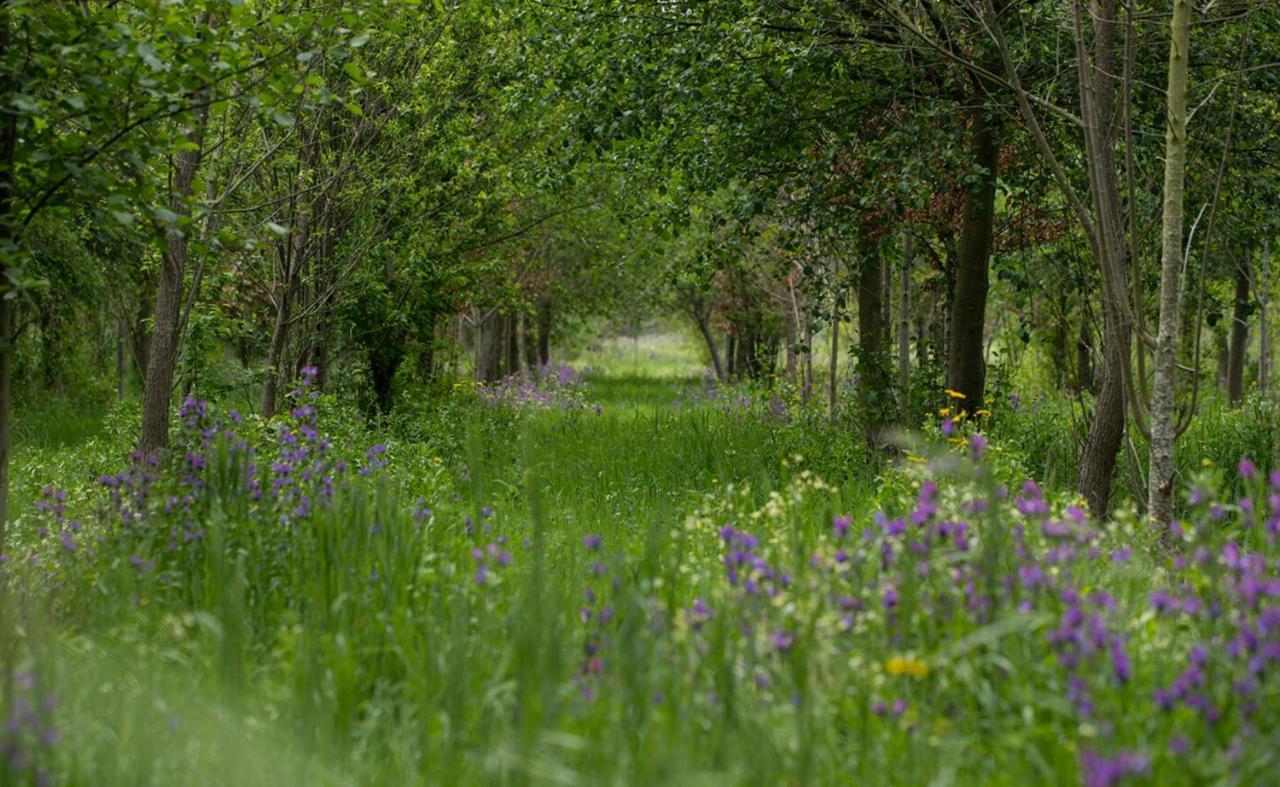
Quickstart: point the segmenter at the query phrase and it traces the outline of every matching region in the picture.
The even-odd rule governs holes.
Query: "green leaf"
[[[133,224],[135,220],[134,216],[131,212],[114,210],[110,212],[114,219],[122,225],[128,226]]]

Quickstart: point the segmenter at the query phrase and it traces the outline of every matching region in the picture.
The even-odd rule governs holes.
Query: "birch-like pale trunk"
[[[1185,166],[1187,143],[1187,82],[1189,47],[1190,0],[1174,0],[1168,70],[1166,146],[1163,203],[1162,260],[1159,324],[1154,361],[1154,375],[1150,420],[1148,511],[1154,522],[1165,524],[1172,520],[1173,512],[1174,452],[1177,433],[1175,406],[1176,382],[1176,356],[1180,330],[1181,271],[1183,264],[1183,219]]]
[[[900,412],[905,422],[909,411],[910,362],[910,278],[914,252],[913,243],[913,235],[907,231],[904,235],[903,258],[899,271],[898,346],[898,395]]]

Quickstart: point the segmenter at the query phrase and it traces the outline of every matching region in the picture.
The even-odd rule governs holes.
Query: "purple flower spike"
[[[1240,476],[1246,479],[1252,479],[1256,477],[1257,473],[1257,468],[1251,459],[1247,456],[1241,458],[1238,465],[1238,469]]]

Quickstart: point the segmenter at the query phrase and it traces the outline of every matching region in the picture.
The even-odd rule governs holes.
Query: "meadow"
[[[3,784],[7,784],[885,784],[1266,783],[1273,768],[1280,652],[1280,473],[1268,478],[1248,461],[1200,466],[1171,544],[1122,511],[1106,523],[1091,523],[1072,495],[1034,483],[1009,403],[993,403],[990,432],[942,415],[892,460],[870,452],[822,407],[748,388],[724,389],[704,381],[678,342],[614,343],[544,377],[425,393],[379,430],[299,380],[287,414],[268,422],[190,399],[181,407],[179,447],[166,462],[129,461],[129,408],[94,417],[31,412],[15,458],[15,497],[24,501],[0,586]]]

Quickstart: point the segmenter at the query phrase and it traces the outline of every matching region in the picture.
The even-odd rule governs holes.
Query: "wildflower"
[[[1238,465],[1238,469],[1240,476],[1246,479],[1253,479],[1257,474],[1257,470],[1255,465],[1250,458],[1246,456],[1241,458]]]
[[[587,534],[582,540],[584,547],[591,551],[597,551],[600,549],[602,542],[602,536],[598,534]]]
[[[952,389],[945,389],[945,394],[949,397],[955,399],[965,399],[966,395],[960,392],[956,391]]]
[[[838,515],[833,518],[833,527],[836,533],[837,537],[844,538],[848,533],[852,523],[852,518],[847,515]]]
[[[919,679],[927,676],[929,670],[926,663],[912,656],[894,656],[887,660],[885,667],[889,675],[895,677],[900,677],[905,675]]]
[[[794,644],[795,640],[794,635],[787,631],[783,630],[779,630],[770,636],[770,643],[777,651],[784,652],[790,649]]]
[[[1145,774],[1149,766],[1149,759],[1146,755],[1136,752],[1121,752],[1113,757],[1107,757],[1094,752],[1086,751],[1081,754],[1081,765],[1086,787],[1112,787],[1128,776]]]

